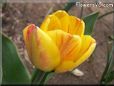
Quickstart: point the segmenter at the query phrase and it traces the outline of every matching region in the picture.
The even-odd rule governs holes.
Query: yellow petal
[[[87,57],[91,57],[90,56],[93,52],[96,46],[96,42],[91,36],[85,35],[82,39],[82,43],[81,48],[79,52],[76,56],[75,63],[75,67],[77,67],[78,66],[86,60],[89,58]]]
[[[38,68],[44,71],[50,71],[54,69],[60,62],[60,55],[57,47],[49,36],[44,32],[40,29],[35,26],[36,25],[32,26],[34,25],[30,25],[23,30],[24,40],[29,54],[30,59],[32,63],[32,64],[36,66],[36,68]],[[31,30],[31,27],[35,27],[33,28]]]
[[[84,21],[74,16],[72,16],[68,15],[65,11],[59,10],[60,11],[56,11],[56,12],[51,15],[53,15],[57,16],[61,23],[61,27],[63,27],[61,29],[66,32],[72,34],[74,34],[82,36],[84,33],[85,23],[83,22]]]
[[[61,58],[62,61],[67,60],[71,60],[72,62],[75,58],[75,56],[78,52],[80,48],[81,44],[81,38],[80,37],[76,35],[72,35],[68,33],[64,32],[61,30],[54,30],[52,31],[48,31],[49,36],[50,36],[55,43],[57,45],[60,52]]]
[[[60,29],[61,28],[61,24],[58,18],[54,15],[50,15],[48,16],[47,16],[43,23],[42,23],[40,28],[45,31],[48,31],[56,29]]]
[[[84,33],[85,23],[83,22],[84,21],[76,17],[72,16],[70,16],[69,19],[70,23],[69,24],[68,31],[66,32],[73,34],[80,35],[81,37]]]
[[[91,55],[95,48],[96,44],[95,40],[90,36],[86,36],[88,35],[84,36],[83,35],[81,48],[77,54],[75,54],[75,58],[76,57],[74,61],[66,60],[62,62],[61,63],[59,66],[58,65],[55,71],[56,72],[60,73],[58,72],[64,72],[69,71],[80,65],[82,63]]]
[[[30,59],[31,56],[30,44],[29,46],[30,43],[28,42],[29,40],[30,33],[35,27],[35,25],[33,24],[32,24],[28,25],[28,26],[24,28],[23,32],[24,40],[27,50],[29,57]]]
[[[55,12],[51,15],[54,15],[58,17],[58,19],[62,19],[63,17],[68,16],[67,12],[66,12],[63,10],[59,10]]]
[[[65,31],[66,33],[68,31],[68,27],[70,22],[69,19],[69,15],[64,11],[61,10],[57,11],[51,15],[55,15],[59,20],[61,24],[61,30]]]
[[[56,68],[55,72],[58,73],[60,73],[70,71],[74,68],[75,65],[73,61],[66,61],[64,62],[60,65],[60,66]]]
[[[60,20],[61,24],[61,30],[66,31],[64,32],[68,32],[69,24],[70,20],[69,22],[69,18],[70,17],[66,16],[64,17]]]
[[[83,22],[84,21],[76,17],[68,15],[67,12],[63,11],[64,10],[60,10],[58,11],[57,11],[50,15],[46,17],[46,18],[42,24],[40,28],[45,31],[47,31],[59,29],[71,34],[80,35],[81,37],[84,33],[85,23]]]
[[[86,23],[82,22],[84,21],[76,17],[72,16],[70,16],[70,21],[69,19],[70,22],[69,27],[69,31],[68,29],[69,33],[78,35],[82,36],[84,34],[85,24]]]

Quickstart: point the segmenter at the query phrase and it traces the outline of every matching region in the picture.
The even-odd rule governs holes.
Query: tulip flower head
[[[40,28],[36,26],[33,24],[28,25],[23,31],[24,40],[29,57],[30,60],[35,67],[43,71],[47,71],[46,72],[50,71],[54,71],[59,73],[61,72],[65,72],[73,70],[75,68],[81,64],[90,57],[96,46],[96,42],[94,38],[93,38],[89,35],[84,35],[85,24],[84,21],[74,16],[68,15],[68,13],[62,10],[59,10],[46,17],[44,21],[41,25]]]

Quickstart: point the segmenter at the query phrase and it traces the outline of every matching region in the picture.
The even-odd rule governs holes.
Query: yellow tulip
[[[69,15],[64,11],[63,10],[59,10],[52,14],[47,16],[46,18],[39,28],[33,24],[28,25],[23,31],[24,39],[27,50],[30,60],[35,67],[44,71],[54,71],[59,73],[61,72],[65,72],[73,70],[74,68],[78,66],[82,63],[87,59],[88,59],[94,50],[96,46],[96,42],[94,38],[93,38],[89,35],[84,35],[85,23],[80,19],[76,17]]]

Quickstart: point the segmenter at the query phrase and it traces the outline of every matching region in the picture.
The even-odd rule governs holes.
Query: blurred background
[[[47,15],[57,10],[63,9],[67,2],[67,0],[64,0],[64,2],[58,0],[55,2],[40,2],[34,3],[30,2],[20,3],[10,3],[10,2],[2,4],[2,31],[9,37],[10,37],[17,46],[19,53],[21,57],[22,62],[26,65],[30,72],[31,73],[34,67],[31,64],[28,59],[28,56],[24,45],[22,31],[28,24],[33,23],[37,25],[38,26],[40,26],[46,15]],[[78,67],[80,70],[84,72],[84,75],[79,77],[78,76],[74,76],[73,74],[69,72],[62,74],[57,74],[48,81],[48,84],[97,84],[99,83],[103,72],[105,68],[107,56],[107,43],[109,36],[111,36],[113,33],[113,20],[114,22],[113,14],[111,14],[99,19],[98,19],[94,27],[93,36],[96,40],[97,41],[97,45],[96,50],[95,50],[93,55],[88,60]],[[102,15],[114,9],[111,7],[85,7],[83,8],[75,5],[67,12],[70,14],[75,16],[80,17],[80,15],[85,16],[93,12],[99,11],[99,15]],[[114,84],[114,80],[112,83]],[[83,9],[83,13],[82,11]]]

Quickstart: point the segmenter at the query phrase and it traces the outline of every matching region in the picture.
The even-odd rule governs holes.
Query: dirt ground
[[[25,64],[31,73],[33,68],[28,59],[27,53],[25,48],[22,36],[22,31],[25,26],[30,23],[33,23],[39,26],[45,17],[50,11],[53,12],[60,9],[63,9],[65,3],[53,3],[49,2],[51,3],[23,3],[25,4],[19,3],[8,3],[3,5],[2,14],[2,28],[3,32],[11,38],[16,44],[18,48],[18,50],[21,56],[21,59]],[[106,64],[107,42],[108,36],[112,35],[113,29],[113,14],[111,14],[99,20],[97,20],[96,24],[95,24],[93,36],[96,40],[97,41],[97,45],[96,50],[95,50],[93,55],[88,60],[78,67],[80,70],[84,72],[84,76],[79,77],[75,76],[69,72],[62,74],[57,74],[52,77],[47,83],[50,84],[98,84],[100,80],[102,74],[104,70]],[[99,11],[101,15],[107,12],[112,10],[112,8],[101,8],[89,7],[83,9],[83,16],[85,16],[95,11]],[[81,8],[79,7],[73,6],[73,8],[68,13],[79,17]]]

